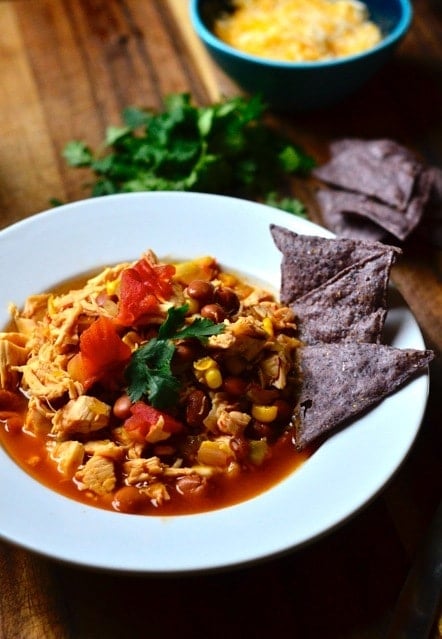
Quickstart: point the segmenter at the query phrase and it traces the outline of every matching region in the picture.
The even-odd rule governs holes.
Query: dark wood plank
[[[18,548],[0,544],[0,577],[1,587],[0,610],[0,639],[67,639],[71,636],[69,630],[68,611],[64,601],[64,593],[60,591],[52,566],[49,562]]]

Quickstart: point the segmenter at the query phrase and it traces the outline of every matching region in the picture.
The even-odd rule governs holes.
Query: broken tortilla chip
[[[334,140],[330,143],[330,153],[332,157],[336,156],[345,151],[353,149],[355,145],[365,149],[369,152],[371,156],[383,160],[393,156],[398,155],[407,158],[411,161],[416,161],[416,157],[414,153],[406,147],[400,144],[396,141],[388,138],[373,139],[353,138],[342,138]]]
[[[352,145],[349,140],[345,145],[341,145],[336,154],[336,144],[334,148],[335,154],[327,163],[313,170],[314,176],[329,184],[347,190],[366,195],[384,203],[389,206],[399,210],[405,210],[410,202],[415,186],[415,182],[421,171],[420,163],[412,159],[409,153],[383,153],[372,143],[355,140]]]
[[[339,237],[375,242],[389,242],[389,234],[380,226],[369,219],[364,219],[361,215],[357,215],[351,210],[354,206],[353,194],[343,191],[338,191],[328,188],[321,188],[316,193],[316,197],[324,224],[330,229]]]
[[[361,218],[362,226],[367,220],[376,224],[380,231],[387,232],[401,241],[405,240],[420,223],[430,191],[430,184],[427,184],[427,173],[423,172],[416,181],[419,186],[416,194],[410,200],[405,210],[399,210],[360,193],[330,189],[322,189],[317,194],[318,203],[325,221],[330,221],[331,215],[350,215]]]
[[[345,138],[331,143],[330,147],[331,159],[313,171],[315,177],[328,185],[327,189],[321,188],[316,195],[324,223],[340,237],[361,238],[370,238],[391,243],[393,238],[397,241],[403,242],[419,227],[429,204],[434,174],[410,151],[396,142],[388,139],[370,140]]]
[[[400,349],[383,345],[364,343],[341,343],[339,344],[321,344],[309,346],[299,349],[299,365],[302,378],[300,396],[294,416],[296,446],[300,450],[363,412],[397,389],[428,364],[433,359],[434,353],[428,350]]]

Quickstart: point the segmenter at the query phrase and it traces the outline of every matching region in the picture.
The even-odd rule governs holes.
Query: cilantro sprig
[[[197,317],[191,324],[185,325],[185,319],[188,308],[186,304],[179,307],[173,307],[169,309],[165,321],[160,325],[158,336],[140,347],[133,353],[130,361],[125,371],[125,375],[128,382],[128,394],[132,402],[138,401],[145,396],[151,405],[160,409],[172,406],[177,402],[181,382],[172,373],[171,364],[175,349],[174,340],[196,338],[204,344],[211,335],[220,334],[224,329],[224,324],[216,324],[207,318]]]
[[[259,96],[248,98],[238,96],[213,105],[199,107],[192,105],[189,93],[166,96],[164,110],[156,112],[131,106],[122,111],[122,126],[109,126],[102,147],[95,152],[83,141],[73,140],[66,145],[63,154],[69,166],[90,168],[95,179],[89,186],[92,196],[135,191],[176,190],[224,193],[264,200],[269,192],[274,191],[288,175],[308,173],[314,164],[313,160],[298,147],[277,133],[266,124],[264,117],[266,107]]]
[[[302,218],[307,219],[307,212],[305,206],[299,199],[287,196],[280,196],[275,192],[269,192],[266,197],[265,202],[267,205],[275,207],[292,214]]]

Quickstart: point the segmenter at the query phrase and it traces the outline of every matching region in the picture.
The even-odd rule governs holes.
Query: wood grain
[[[410,563],[440,498],[441,461],[440,396],[442,392],[441,359],[432,365],[429,403],[416,444],[396,476],[374,501],[345,525],[309,547],[263,564],[224,574],[164,580],[98,573],[54,562],[0,541],[0,639],[86,639],[178,636],[182,639],[263,637],[306,639],[380,639],[385,633]],[[108,125],[119,124],[121,109],[130,104],[160,108],[167,93],[189,91],[196,103],[206,104],[240,91],[210,60],[190,27],[187,0],[0,0],[0,224],[2,228],[48,207],[51,197],[71,202],[86,196],[88,173],[68,168],[61,153],[70,139],[82,139],[97,148]],[[413,26],[392,61],[356,95],[324,113],[268,113],[268,123],[300,144],[321,162],[327,158],[329,141],[343,136],[392,137],[414,149],[426,162],[442,166],[442,11],[439,0],[415,0]],[[442,287],[440,251],[412,242],[394,272],[394,280],[416,316],[429,344],[441,349]],[[319,221],[308,182],[294,180],[292,192],[308,202],[312,218]],[[50,255],[50,247],[43,247],[43,256]]]
[[[67,639],[69,635],[65,606],[59,592],[49,565],[43,560],[20,549],[1,545],[0,546],[0,564],[1,586],[0,611],[0,639]]]

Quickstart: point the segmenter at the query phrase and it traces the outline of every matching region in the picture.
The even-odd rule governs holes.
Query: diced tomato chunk
[[[117,321],[126,326],[135,325],[148,316],[158,312],[160,302],[170,299],[173,291],[172,278],[175,272],[175,267],[171,265],[152,264],[144,257],[132,267],[125,269],[121,275],[119,299],[119,311],[117,317]]]
[[[121,340],[112,319],[105,317],[100,317],[87,329],[83,332],[80,338],[80,352],[71,359],[68,366],[68,371],[72,378],[82,383],[86,389],[99,380],[103,380],[106,376],[118,374],[129,360],[131,355],[131,348]]]
[[[143,402],[139,401],[134,403],[131,407],[131,417],[125,420],[124,427],[133,439],[137,441],[149,441],[154,442],[166,439],[172,434],[178,432],[183,429],[183,424],[164,411],[161,411]]]

